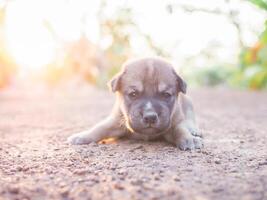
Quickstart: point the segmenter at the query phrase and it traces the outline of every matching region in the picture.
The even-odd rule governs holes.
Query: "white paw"
[[[199,129],[192,125],[187,127],[190,133],[194,136],[201,137],[202,139],[202,133]]]
[[[90,139],[89,138],[84,136],[83,134],[79,133],[77,134],[75,134],[69,137],[68,137],[67,141],[69,144],[78,145],[84,144],[88,144],[94,141]]]
[[[180,143],[179,141],[178,147],[182,150],[190,150],[199,149],[203,147],[203,142],[202,138],[193,136],[192,137],[186,138],[181,138]]]

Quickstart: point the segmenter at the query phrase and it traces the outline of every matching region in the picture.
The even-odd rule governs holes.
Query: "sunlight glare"
[[[43,16],[44,12],[39,2],[30,0],[25,1],[17,1],[10,3],[7,9],[6,24],[6,35],[8,48],[11,54],[14,58],[16,62],[24,68],[31,69],[38,69],[47,64],[53,59],[55,52],[55,42],[50,34],[43,24]]]

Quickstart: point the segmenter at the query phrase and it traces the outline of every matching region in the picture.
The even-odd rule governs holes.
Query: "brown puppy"
[[[86,144],[92,142],[96,142],[109,137],[119,137],[127,135],[133,138],[147,140],[162,138],[184,150],[191,150],[203,147],[202,139],[197,129],[195,119],[192,103],[186,95],[186,84],[169,63],[159,58],[146,58],[126,63],[121,70],[110,82],[110,87],[112,91],[116,93],[116,102],[112,113],[106,119],[99,123],[89,130],[73,135],[68,138],[68,142],[72,144]]]

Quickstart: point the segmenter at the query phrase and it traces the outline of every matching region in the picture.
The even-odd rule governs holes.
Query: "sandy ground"
[[[205,200],[221,199],[225,200],[240,199],[245,200],[254,199],[260,200],[267,199],[267,93],[233,91],[222,89],[202,89],[191,91],[195,106],[200,127],[204,132],[205,140],[205,149],[189,152],[184,152],[164,142],[146,142],[122,140],[104,144],[94,144],[78,146],[70,146],[64,141],[70,135],[88,128],[106,116],[111,109],[114,99],[112,95],[105,91],[98,91],[91,88],[87,89],[61,92],[41,92],[37,90],[26,90],[22,91],[6,90],[0,92],[0,199],[103,199],[166,199],[170,200],[189,199]]]

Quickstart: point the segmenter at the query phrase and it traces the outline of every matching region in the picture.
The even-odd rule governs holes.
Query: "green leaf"
[[[265,10],[267,11],[267,1],[265,0],[249,0],[250,2]]]

